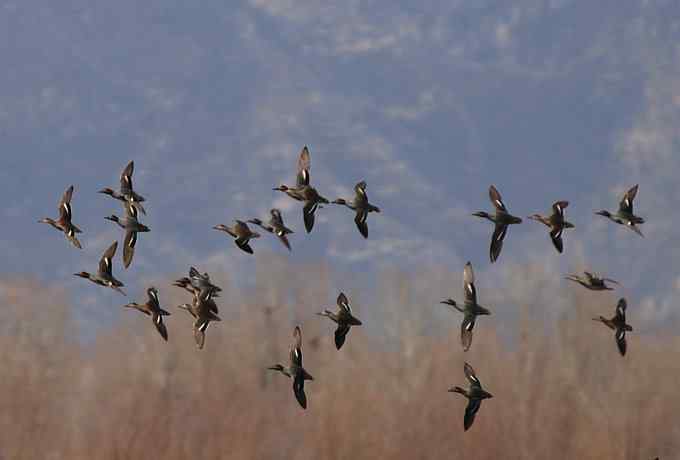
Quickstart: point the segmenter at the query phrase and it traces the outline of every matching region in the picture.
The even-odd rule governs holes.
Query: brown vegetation
[[[216,274],[212,275],[225,289],[219,303],[223,320],[209,328],[204,351],[194,347],[190,317],[173,306],[188,300],[181,290],[159,282],[162,304],[173,313],[166,321],[171,341],[162,341],[146,316],[121,309],[121,320],[101,330],[94,341],[83,341],[65,291],[26,280],[6,279],[0,283],[0,458],[15,459],[217,459],[427,459],[444,458],[503,459],[627,459],[676,458],[680,451],[680,399],[676,390],[680,377],[680,336],[655,337],[637,329],[629,337],[629,354],[623,359],[617,352],[612,333],[589,319],[596,314],[612,314],[616,296],[588,292],[548,279],[535,267],[516,267],[505,278],[510,294],[504,298],[479,279],[480,301],[490,306],[495,315],[480,319],[471,350],[463,354],[458,338],[460,318],[432,301],[446,294],[458,296],[460,273],[449,274],[456,291],[422,295],[422,282],[397,272],[380,275],[373,305],[361,301],[367,293],[348,291],[365,326],[353,329],[341,353],[334,349],[331,323],[312,314],[330,303],[337,293],[329,280],[334,276],[325,267],[303,266],[294,276],[271,276],[280,260],[257,269],[256,289],[244,296]],[[293,397],[290,381],[264,368],[286,358],[294,323],[303,323],[305,366],[316,379],[307,385],[309,409],[302,412]],[[484,403],[470,432],[461,429],[466,399],[446,391],[451,384],[466,384],[461,367],[468,359],[494,398]],[[630,302],[629,319],[635,328],[635,302]],[[549,300],[560,296],[560,307]]]

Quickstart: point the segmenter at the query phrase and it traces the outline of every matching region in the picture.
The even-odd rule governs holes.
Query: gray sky
[[[117,183],[122,166],[134,158],[136,187],[148,200],[150,234],[141,236],[132,268],[117,271],[136,298],[146,278],[183,274],[190,265],[239,273],[246,284],[253,276],[256,260],[264,264],[268,253],[285,253],[273,237],[254,242],[256,257],[246,256],[211,226],[238,218],[265,216],[271,205],[279,206],[293,229],[291,261],[328,260],[337,270],[371,273],[378,268],[395,265],[409,272],[440,265],[458,274],[466,260],[471,260],[487,284],[502,283],[513,264],[539,263],[556,276],[586,267],[604,272],[625,284],[633,311],[653,324],[679,316],[674,300],[680,292],[678,214],[669,212],[680,197],[680,135],[680,8],[676,2],[600,1],[433,1],[424,6],[406,6],[406,2],[349,0],[330,6],[318,0],[202,1],[198,7],[174,0],[135,2],[25,0],[0,4],[1,56],[0,101],[2,211],[6,224],[0,238],[5,275],[32,274],[45,281],[63,283],[80,302],[83,296],[116,304],[120,300],[72,277],[73,272],[94,269],[103,249],[121,234],[103,217],[119,210],[116,202],[94,192]],[[350,196],[353,184],[365,178],[371,199],[384,213],[370,216],[371,239],[361,239],[346,208],[322,208],[312,236],[305,235],[299,206],[270,190],[276,184],[293,181],[296,156],[304,143],[311,149],[313,180],[327,197]],[[488,265],[490,226],[469,214],[489,207],[487,187],[496,183],[511,211],[522,216],[546,211],[557,198],[571,201],[567,214],[577,228],[565,236],[565,255],[556,254],[543,227],[531,221],[511,229],[498,265]],[[84,231],[82,253],[74,250],[54,231],[34,221],[55,214],[58,199],[69,184],[75,184],[74,220]],[[637,182],[641,185],[635,207],[647,220],[644,240],[593,215],[593,210],[615,208],[623,191]]]

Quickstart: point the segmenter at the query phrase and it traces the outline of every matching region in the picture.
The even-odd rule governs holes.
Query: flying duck
[[[266,231],[270,233],[275,234],[285,247],[290,251],[291,247],[287,237],[288,234],[294,233],[292,230],[285,226],[280,210],[271,208],[270,213],[271,216],[269,222],[265,224],[262,220],[255,218],[248,221],[248,222],[259,226]]]
[[[223,224],[216,225],[212,229],[223,231],[235,238],[235,244],[246,253],[253,254],[253,250],[249,244],[249,240],[255,238],[259,238],[260,234],[251,230],[246,223],[240,220],[235,220],[235,224],[231,227]]]
[[[134,205],[141,212],[146,215],[146,211],[140,202],[145,202],[145,198],[140,195],[133,190],[132,177],[134,169],[134,161],[130,161],[121,173],[120,180],[120,188],[118,192],[110,188],[105,188],[99,191],[98,193],[106,194],[117,200]]]
[[[146,225],[142,224],[138,221],[138,212],[136,207],[130,203],[124,203],[123,207],[125,211],[125,215],[122,219],[115,215],[105,217],[105,219],[109,220],[115,223],[126,231],[124,239],[123,259],[126,270],[130,265],[132,261],[137,241],[137,232],[149,232],[150,230]]]
[[[192,266],[189,271],[189,277],[184,277],[175,281],[172,285],[183,288],[195,296],[199,294],[201,290],[208,288],[212,289],[212,298],[220,296],[218,293],[223,290],[219,287],[211,283],[209,274],[207,273],[200,274],[196,268]]]
[[[360,320],[353,316],[351,306],[345,294],[341,292],[337,299],[337,303],[338,309],[334,312],[327,309],[316,314],[327,317],[338,324],[335,333],[335,344],[337,349],[340,350],[344,343],[351,326],[359,326],[363,324]]]
[[[158,291],[154,286],[147,289],[148,300],[145,304],[139,304],[134,302],[126,304],[124,307],[129,308],[133,308],[151,317],[153,323],[162,338],[166,341],[168,340],[168,336],[167,329],[162,318],[164,316],[170,315],[170,313],[161,308],[158,296]]]
[[[616,309],[616,313],[614,317],[610,319],[605,318],[601,316],[592,319],[595,321],[601,322],[611,329],[615,331],[615,337],[618,349],[621,355],[625,356],[627,348],[625,335],[626,331],[633,331],[632,327],[626,323],[626,313],[627,303],[625,299],[621,298],[618,303]]]
[[[618,285],[619,283],[612,279],[603,277],[584,270],[584,276],[573,274],[568,274],[565,279],[578,283],[584,287],[590,290],[597,291],[609,290],[613,290],[613,288],[606,285],[606,281],[607,282],[613,283]]]
[[[302,335],[300,326],[296,326],[294,330],[294,342],[290,349],[290,364],[286,367],[280,364],[273,365],[267,369],[279,372],[288,377],[293,379],[293,391],[298,402],[303,409],[307,409],[307,400],[304,388],[304,382],[307,380],[314,380],[312,376],[303,368],[302,341]]]
[[[595,213],[595,214],[603,216],[618,224],[623,225],[635,232],[640,236],[644,236],[638,226],[638,225],[646,223],[644,219],[634,214],[633,203],[638,190],[638,186],[637,184],[625,193],[619,205],[619,210],[613,214],[606,210],[602,210]]]
[[[201,291],[198,295],[194,296],[193,300],[191,304],[185,303],[177,307],[189,312],[195,319],[193,326],[193,335],[198,349],[203,349],[205,341],[205,333],[211,321],[221,321],[221,319],[216,313],[216,308],[212,299],[213,293],[213,289],[207,288]]]
[[[64,193],[58,205],[59,213],[59,217],[56,221],[47,217],[40,220],[39,223],[46,223],[58,230],[64,233],[65,237],[78,249],[82,249],[81,244],[77,238],[76,233],[83,233],[79,228],[72,223],[72,209],[70,204],[74,188],[72,184]]]
[[[311,163],[310,154],[307,146],[304,146],[298,159],[296,185],[292,187],[281,185],[272,190],[284,192],[290,197],[296,200],[304,203],[303,212],[303,219],[307,233],[311,232],[313,228],[315,220],[315,212],[321,205],[330,203],[327,199],[319,194],[317,190],[310,185],[310,167]]]
[[[464,420],[464,430],[467,431],[472,425],[481,405],[482,400],[494,397],[482,388],[480,380],[477,377],[473,368],[466,362],[464,365],[464,373],[470,384],[469,391],[457,386],[452,387],[447,391],[452,392],[459,393],[468,398],[468,404],[465,411]]]
[[[569,228],[574,228],[574,225],[564,219],[564,209],[569,205],[569,201],[557,201],[552,206],[553,213],[549,217],[545,217],[539,214],[534,214],[528,218],[542,223],[547,226],[550,230],[549,234],[555,248],[559,253],[563,253],[563,243],[562,234],[564,229]]]
[[[343,205],[356,212],[355,218],[355,222],[359,231],[364,238],[368,238],[368,234],[367,217],[370,212],[380,213],[380,209],[368,202],[368,198],[366,192],[367,185],[365,181],[361,181],[355,185],[354,189],[355,193],[355,197],[352,201],[348,201],[342,198],[338,198],[332,202],[334,204]]]
[[[507,232],[508,225],[521,223],[523,219],[509,214],[500,194],[493,184],[489,189],[489,196],[492,203],[495,208],[495,214],[491,215],[482,211],[473,213],[473,216],[480,217],[489,220],[495,224],[494,233],[493,231],[490,247],[490,260],[493,264],[498,258],[503,246],[503,242]]]
[[[472,340],[473,330],[477,316],[482,315],[491,315],[490,311],[486,308],[478,305],[476,290],[474,282],[474,274],[471,263],[468,261],[464,267],[463,278],[463,282],[464,298],[463,307],[459,306],[455,301],[449,298],[441,302],[464,314],[463,321],[461,325],[461,341],[464,351],[468,351],[471,345]]]
[[[103,254],[99,262],[97,273],[93,275],[87,272],[80,272],[73,275],[87,279],[96,284],[114,289],[123,295],[126,295],[124,291],[120,288],[125,285],[112,275],[112,260],[115,255],[118,242],[115,240]]]

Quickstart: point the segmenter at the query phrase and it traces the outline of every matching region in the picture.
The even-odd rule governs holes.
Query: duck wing
[[[338,307],[339,307],[347,313],[351,315],[352,311],[351,306],[345,294],[341,292],[338,296],[336,303],[337,303]]]
[[[564,210],[567,206],[568,208],[569,202],[567,201],[556,201],[552,206],[553,212],[555,215],[559,215],[562,219],[564,216]]]
[[[209,320],[198,318],[194,323],[193,329],[195,342],[196,342],[198,349],[203,349],[205,341],[205,332],[207,329],[210,322]]]
[[[618,302],[616,309],[616,314],[615,321],[625,324],[626,320],[626,316],[627,302],[625,298],[621,298]]]
[[[131,195],[133,188],[132,176],[134,171],[134,161],[130,161],[123,170],[120,177],[120,193],[123,195]]]
[[[475,326],[476,315],[468,313],[466,313],[464,317],[463,321],[461,325],[461,341],[464,351],[468,351],[470,347],[472,342],[473,332],[474,324]]]
[[[235,239],[235,244],[242,250],[247,253],[252,254],[253,254],[253,250],[251,246],[249,244],[249,238],[239,237]]]
[[[302,372],[298,372],[295,376],[293,382],[293,391],[298,402],[303,409],[307,409],[307,400],[306,395],[304,391],[304,377]]]
[[[464,430],[467,431],[472,425],[474,421],[475,417],[481,406],[481,399],[469,399],[468,405],[465,410],[464,419]]]
[[[68,224],[68,228],[65,232],[66,237],[73,245],[75,247],[82,250],[82,246],[80,242],[76,236],[77,230],[77,228],[72,225]]]
[[[148,301],[150,305],[151,305],[153,310],[157,311],[160,310],[160,305],[158,297],[158,294],[155,288],[151,288],[147,293]]]
[[[123,256],[124,266],[127,269],[130,265],[134,256],[134,253],[137,240],[137,232],[135,231],[128,230],[125,235],[124,242]]]
[[[357,208],[356,215],[354,220],[359,231],[364,238],[368,238],[368,229],[367,222],[368,210],[364,208]]]
[[[619,351],[622,356],[625,356],[627,348],[627,345],[625,335],[625,329],[622,327],[616,329],[615,337],[617,345]]]
[[[469,382],[470,382],[471,386],[475,386],[481,388],[481,383],[477,377],[474,370],[471,365],[470,365],[466,362],[464,365],[464,373]]]
[[[281,213],[279,209],[271,209],[270,213],[271,217],[270,221],[273,226],[280,227],[278,226],[283,227],[284,225],[283,219]]]
[[[118,243],[117,241],[114,241],[104,253],[101,258],[99,262],[99,267],[98,269],[100,274],[112,275],[112,260],[115,255]]]
[[[471,263],[467,262],[464,268],[463,279],[463,283],[465,303],[475,305],[477,304],[477,298],[476,291],[474,273]]]
[[[297,187],[301,187],[309,185],[310,179],[310,168],[311,162],[310,153],[307,146],[304,146],[299,156],[297,166],[297,179],[296,181]]]
[[[70,203],[74,189],[72,184],[64,193],[58,204],[59,208],[60,221],[65,222],[70,222],[72,217],[72,211]]]
[[[563,230],[560,226],[560,228],[555,228],[550,231],[550,237],[555,248],[559,253],[563,253],[563,243],[562,236]]]
[[[347,324],[338,324],[338,327],[336,328],[334,336],[335,340],[336,349],[339,351],[345,342],[346,337],[351,327]]]
[[[501,195],[493,184],[489,188],[489,197],[494,207],[498,210],[505,212],[507,212],[506,206],[503,203]]]
[[[291,348],[290,352],[290,356],[291,364],[294,366],[302,367],[303,357],[301,348],[302,344],[301,330],[299,326],[296,326],[294,330],[294,342]]]
[[[507,233],[508,225],[496,223],[493,234],[492,235],[490,247],[490,260],[492,264],[497,260],[500,255],[503,246],[503,242],[505,237]]]
[[[152,316],[152,320],[157,330],[163,339],[166,341],[168,340],[168,336],[167,329],[162,319],[162,315],[158,312],[153,312]]]
[[[311,232],[313,228],[315,220],[315,212],[318,207],[318,203],[310,201],[307,201],[303,209],[303,218],[305,226],[307,233]]]
[[[622,199],[619,205],[619,211],[625,213],[633,214],[633,202],[636,196],[638,189],[638,185],[636,184],[624,194]]]

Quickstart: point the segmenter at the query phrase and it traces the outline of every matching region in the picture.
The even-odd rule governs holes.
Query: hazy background
[[[0,190],[6,198],[0,208],[5,224],[0,234],[3,349],[2,454],[10,458],[83,457],[97,446],[102,459],[140,456],[159,448],[162,455],[245,458],[434,457],[477,449],[473,458],[555,458],[641,458],[677,455],[679,399],[670,386],[680,375],[677,363],[680,283],[680,217],[672,210],[680,197],[680,5],[674,1],[433,1],[422,7],[389,1],[327,3],[314,0],[202,1],[199,7],[176,1],[24,1],[0,3],[0,140]],[[143,288],[155,283],[167,308],[188,299],[168,284],[193,264],[228,283],[220,304],[226,321],[210,330],[204,352],[194,350],[189,320],[180,313],[168,320],[171,342],[164,345],[146,318],[120,308],[122,302],[144,299]],[[125,272],[117,259],[113,270],[126,285],[129,299],[71,276],[75,271],[94,270],[102,251],[122,233],[102,217],[120,211],[118,203],[95,191],[116,184],[123,165],[136,161],[135,186],[148,200],[145,221],[153,231],[140,237],[133,265]],[[384,213],[370,216],[370,240],[360,238],[348,209],[321,208],[313,234],[304,234],[300,206],[270,188],[294,180],[296,156],[304,143],[312,150],[312,179],[326,197],[351,196],[352,185],[365,178],[370,198]],[[547,213],[556,199],[569,199],[568,217],[577,227],[565,234],[565,255],[555,253],[544,227],[532,221],[511,228],[498,264],[487,263],[491,225],[469,215],[490,207],[486,188],[495,183],[513,214]],[[279,206],[293,230],[291,254],[269,236],[254,242],[255,257],[244,254],[211,226],[237,218],[264,217],[271,206]],[[310,372],[319,378],[309,388],[310,412],[300,413],[282,376],[263,377],[261,368],[286,357],[292,325],[303,323]],[[444,297],[460,297],[462,265],[470,259],[477,270],[480,299],[495,315],[481,320],[471,351],[464,357],[457,340],[460,319],[437,304]],[[340,289],[350,294],[366,327],[352,334],[341,354],[331,348],[331,326],[312,314],[333,301]],[[449,385],[463,383],[462,360],[469,359],[496,398],[484,404],[473,430],[462,437],[463,399],[445,392]],[[643,239],[592,214],[596,209],[615,209],[623,191],[639,182],[636,211],[646,219]],[[611,315],[619,294],[629,298],[629,319],[635,328],[626,358],[618,357],[610,332],[589,320],[592,315]],[[74,222],[84,230],[81,252],[37,219],[56,215],[56,202],[69,184],[74,184]],[[584,293],[560,280],[565,272],[587,268],[605,272],[626,286],[617,295]],[[261,307],[282,306],[267,317]]]

